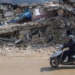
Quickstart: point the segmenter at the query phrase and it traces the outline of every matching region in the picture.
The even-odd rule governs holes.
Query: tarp
[[[24,19],[27,18],[31,19],[31,14],[30,9],[25,9],[25,11],[21,14],[15,18],[11,20],[8,22],[6,23],[15,23],[19,22],[19,21]]]

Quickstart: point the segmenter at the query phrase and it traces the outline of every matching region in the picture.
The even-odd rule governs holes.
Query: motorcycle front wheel
[[[56,59],[52,59],[50,60],[50,64],[53,68],[57,68],[59,64],[59,63]]]

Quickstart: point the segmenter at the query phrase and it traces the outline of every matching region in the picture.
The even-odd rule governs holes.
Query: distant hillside
[[[13,3],[13,0],[0,0],[0,3]]]
[[[41,3],[42,4],[46,2],[47,1],[52,1],[59,2],[59,0],[0,0],[0,3],[11,3],[16,4],[29,3]]]

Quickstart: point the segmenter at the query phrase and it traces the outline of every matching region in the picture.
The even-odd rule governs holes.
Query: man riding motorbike
[[[69,42],[68,43],[63,45],[63,49],[67,47],[69,47],[69,50],[65,51],[64,52],[62,57],[62,61],[64,61],[67,55],[68,57],[68,62],[69,60],[69,56],[73,55],[74,53],[75,55],[75,45],[74,36],[73,35],[69,35],[68,38]]]

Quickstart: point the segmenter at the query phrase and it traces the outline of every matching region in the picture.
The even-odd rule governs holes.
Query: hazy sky
[[[16,4],[29,3],[45,3],[47,1],[60,1],[58,0],[0,0],[0,3],[4,2]]]

